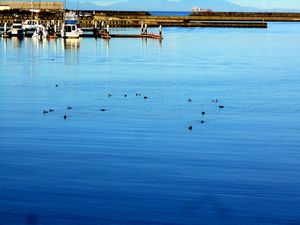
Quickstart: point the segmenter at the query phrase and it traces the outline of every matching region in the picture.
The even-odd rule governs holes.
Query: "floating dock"
[[[117,38],[138,38],[153,39],[162,40],[163,38],[163,37],[157,34],[112,34],[108,33],[106,34],[100,35],[100,38],[104,39]]]
[[[102,39],[121,38],[135,38],[154,39],[161,40],[163,39],[162,34],[162,26],[159,26],[159,32],[158,34],[152,33],[148,33],[148,25],[146,24],[142,24],[141,27],[141,33],[139,34],[111,34],[109,31],[109,25],[107,25],[106,29],[101,29],[97,32],[94,31],[94,33],[98,34]]]

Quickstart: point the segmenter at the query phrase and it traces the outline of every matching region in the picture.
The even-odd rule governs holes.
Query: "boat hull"
[[[78,39],[80,37],[80,33],[78,32],[63,32],[61,36],[62,38],[67,39]]]
[[[23,37],[24,35],[25,34],[23,29],[13,29],[11,32],[11,36],[16,37]]]

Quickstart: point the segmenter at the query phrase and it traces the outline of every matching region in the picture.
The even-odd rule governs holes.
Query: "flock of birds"
[[[43,110],[43,114],[45,115],[49,113],[51,113],[55,111],[55,110],[51,108],[47,110]],[[202,120],[199,122],[202,124],[206,123],[205,122],[204,117],[206,114],[205,110],[204,112],[203,110],[201,114],[202,116]],[[192,131],[193,130],[193,126],[191,124],[189,127],[188,125],[188,130]],[[218,104],[219,102],[219,100],[217,99],[215,99],[211,102]],[[218,107],[219,109],[223,109],[226,107],[223,105],[219,105]],[[109,111],[107,109],[103,108],[101,108],[100,111],[103,112]],[[63,116],[64,120],[67,120],[69,116],[65,115]],[[69,107],[68,105],[67,110],[69,110],[69,111],[73,109],[70,105]],[[187,101],[190,103],[192,102],[192,99],[190,97]],[[144,96],[145,101],[146,100],[150,98],[148,96]],[[112,97],[112,95],[110,92],[108,95],[108,98]],[[140,93],[136,93],[136,96],[140,97],[141,95]],[[55,86],[56,88],[60,85],[56,84]],[[127,98],[127,94],[125,94],[124,97]]]
[[[204,124],[205,123],[204,118],[204,117],[206,114],[206,112],[204,111],[201,112],[202,118],[203,119],[199,122],[202,124]],[[214,100],[211,101],[215,103],[217,104],[219,101],[218,99],[214,99]],[[219,109],[223,109],[226,107],[223,105],[219,105]],[[188,128],[189,130],[193,130],[193,126],[191,124]],[[192,99],[188,99],[188,102],[191,103],[192,101]]]

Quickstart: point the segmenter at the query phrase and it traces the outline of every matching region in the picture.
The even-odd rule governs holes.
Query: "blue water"
[[[164,40],[112,39],[108,42],[100,39],[83,39],[76,41],[53,40],[41,42],[28,39],[0,39],[0,225],[30,224],[51,225],[127,224],[188,225],[210,224],[225,225],[293,225],[300,224],[300,111],[300,23],[288,24],[269,24],[269,29],[249,29],[169,28],[164,30]],[[56,111],[44,115],[43,111],[51,108]],[[219,105],[224,105],[225,109],[219,109]],[[219,99],[215,104],[212,99]],[[201,116],[203,110],[207,115]]]

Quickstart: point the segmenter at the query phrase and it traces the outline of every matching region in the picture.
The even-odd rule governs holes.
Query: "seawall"
[[[143,23],[149,26],[156,26],[163,25],[161,26],[188,27],[243,27],[266,28],[266,22],[300,22],[300,13],[252,13],[230,12],[213,12],[187,16],[151,16],[149,12],[119,11],[83,11],[76,11],[80,17],[80,22],[83,27],[93,27],[102,21],[106,24],[108,24],[112,27],[138,27]],[[5,10],[0,12],[0,26],[3,26],[5,22],[9,27],[16,18],[23,21],[33,18],[40,20],[41,24],[46,24],[53,20],[63,22],[64,11],[60,10],[42,10],[38,13],[32,13],[28,10]]]

